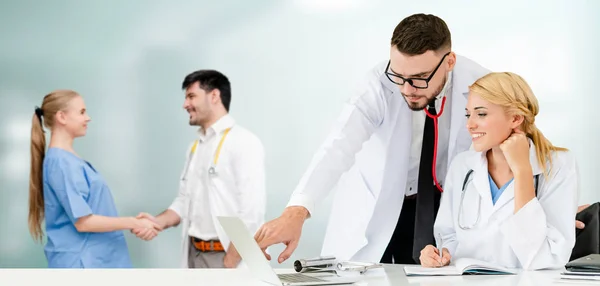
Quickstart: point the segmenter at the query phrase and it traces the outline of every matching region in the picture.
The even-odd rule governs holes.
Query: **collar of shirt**
[[[228,114],[225,115],[219,119],[204,132],[202,127],[199,128],[197,132],[200,142],[204,142],[205,141],[213,135],[222,133],[225,130],[232,127],[235,123],[235,120]]]
[[[453,74],[451,70],[448,74],[446,82],[442,90],[438,95],[436,98],[435,105],[437,111],[439,112],[441,108],[442,100],[444,96],[448,97],[451,93],[452,87],[452,76]]]

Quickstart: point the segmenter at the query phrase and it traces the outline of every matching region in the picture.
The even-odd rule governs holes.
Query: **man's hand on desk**
[[[579,229],[583,229],[585,228],[585,224],[583,222],[576,220],[576,228]],[[586,204],[578,207],[577,213],[581,212],[582,211],[588,207],[590,206],[590,204]]]
[[[309,214],[307,209],[301,206],[292,206],[285,209],[281,216],[264,224],[257,232],[255,236],[255,239],[268,260],[271,260],[271,256],[265,252],[269,246],[279,243],[284,243],[286,246],[285,250],[279,255],[278,262],[281,263],[288,259],[297,247],[301,235],[303,224]]]
[[[138,214],[137,219],[144,220],[148,220],[160,226],[159,230],[155,229],[143,228],[136,228],[131,230],[131,232],[139,238],[143,240],[147,241],[151,240],[158,235],[159,231],[161,231],[163,228],[162,224],[153,216],[147,213],[141,212],[143,213]]]

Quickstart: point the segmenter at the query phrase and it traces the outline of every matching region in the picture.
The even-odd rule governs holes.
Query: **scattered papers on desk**
[[[435,268],[430,268],[419,266],[405,266],[404,271],[407,276],[454,276],[478,274],[479,275],[502,275],[517,274],[517,270],[502,267],[478,260],[465,258],[461,258],[456,260],[452,265]]]

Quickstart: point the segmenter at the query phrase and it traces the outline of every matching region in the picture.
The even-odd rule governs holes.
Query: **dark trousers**
[[[396,227],[389,243],[381,259],[381,263],[408,264],[416,264],[412,257],[414,234],[416,203],[416,195],[409,197],[405,197],[400,215]]]

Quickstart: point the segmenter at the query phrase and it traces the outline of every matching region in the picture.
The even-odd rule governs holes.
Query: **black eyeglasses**
[[[420,89],[424,89],[428,88],[428,84],[439,68],[443,62],[446,56],[447,56],[452,52],[447,52],[442,58],[431,74],[428,78],[405,78],[392,72],[388,72],[390,67],[391,59],[388,63],[385,72],[386,75],[389,80],[398,85],[404,85],[405,81],[415,88]]]

